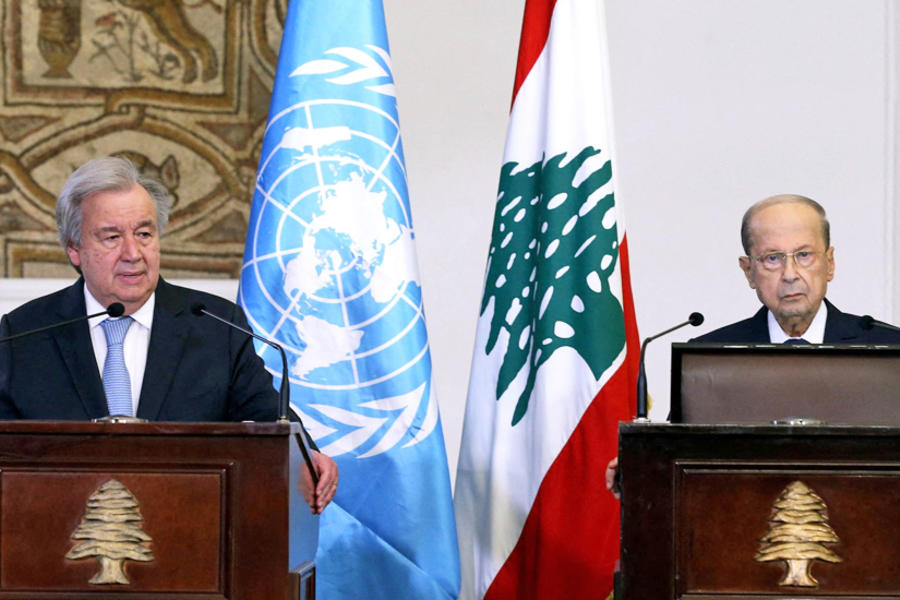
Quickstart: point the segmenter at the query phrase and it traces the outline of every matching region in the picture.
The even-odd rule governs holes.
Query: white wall
[[[640,332],[645,337],[680,322],[696,309],[706,314],[706,325],[656,342],[648,351],[649,390],[655,401],[651,417],[664,420],[669,408],[669,344],[750,315],[760,305],[738,269],[740,217],[750,203],[778,192],[804,193],[821,201],[830,212],[838,271],[829,296],[842,309],[892,319],[894,295],[890,281],[893,274],[893,38],[894,0],[757,0],[749,3],[732,0],[608,0],[608,18],[618,161],[618,197],[626,206],[634,291]],[[524,0],[417,2],[385,1],[399,94],[402,124],[437,386],[451,466],[454,472],[465,402],[466,386],[522,15]]]
[[[773,193],[798,192],[819,199],[830,212],[838,273],[828,295],[841,309],[892,319],[897,296],[889,282],[900,267],[893,257],[895,160],[894,35],[897,0],[684,0],[608,0],[608,16],[618,150],[618,199],[626,204],[634,288],[640,332],[644,337],[685,319],[694,309],[705,313],[708,324],[650,345],[648,371],[654,418],[663,419],[668,409],[668,344],[752,314],[759,304],[737,268],[739,218],[749,203]],[[392,50],[437,389],[452,473],[456,464],[474,334],[508,112],[524,0],[384,1]],[[3,296],[24,285],[0,282],[0,312],[5,312]]]
[[[829,211],[837,267],[828,297],[844,310],[892,318],[892,246],[892,152],[886,152],[893,137],[889,61],[891,3],[882,1],[792,0],[721,1],[613,0],[608,4],[619,173],[618,198],[626,203],[636,306],[641,334],[647,336],[684,320],[694,309],[706,314],[706,325],[677,333],[649,348],[649,390],[657,401],[651,416],[662,420],[668,412],[669,344],[753,314],[759,304],[737,267],[740,217],[750,203],[774,193],[796,192],[818,199]]]
[[[639,330],[644,337],[680,322],[696,309],[706,314],[706,325],[656,342],[648,351],[648,372],[654,419],[664,419],[669,409],[669,344],[753,314],[759,304],[737,267],[740,217],[749,204],[773,193],[799,192],[821,200],[830,213],[838,269],[829,296],[841,309],[893,318],[893,278],[894,151],[893,40],[894,0],[757,0],[749,3],[732,0],[608,0],[608,18],[618,161],[618,198],[625,203]],[[524,0],[412,2],[385,1],[399,94],[401,115],[438,394],[453,472],[461,430],[470,361]]]
[[[512,92],[524,0],[456,0],[452,2],[384,0],[396,83],[411,202],[434,372],[434,383],[440,407],[452,479],[454,480],[477,319]]]

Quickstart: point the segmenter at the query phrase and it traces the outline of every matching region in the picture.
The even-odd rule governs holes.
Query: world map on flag
[[[264,298],[269,310],[253,317],[253,329],[282,343],[289,356],[289,376],[294,387],[315,391],[305,403],[296,403],[309,430],[326,455],[352,453],[360,457],[376,455],[398,445],[412,445],[428,436],[437,424],[436,404],[430,401],[430,361],[414,247],[414,234],[405,195],[405,174],[397,118],[373,104],[337,97],[301,101],[281,111],[269,126],[278,142],[262,150],[256,194],[265,200],[247,236],[255,252],[242,271],[241,295]],[[375,60],[387,54],[344,48],[337,54],[345,60],[312,60],[295,70],[293,76],[319,78],[324,73],[344,70],[330,84],[340,86],[362,85],[390,72]],[[393,85],[372,85],[367,88],[381,95],[393,95]]]

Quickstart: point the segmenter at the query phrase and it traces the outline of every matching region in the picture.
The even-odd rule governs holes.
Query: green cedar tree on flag
[[[605,598],[610,594],[619,541],[619,504],[605,488],[604,468],[616,452],[618,421],[633,418],[639,344],[629,280],[627,246],[621,208],[615,197],[605,18],[602,0],[526,0],[524,18],[505,155],[501,175],[472,367],[455,496],[463,579],[462,598],[512,599],[549,598]]]

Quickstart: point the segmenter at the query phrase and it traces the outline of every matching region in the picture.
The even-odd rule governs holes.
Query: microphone
[[[253,338],[257,339],[278,350],[282,359],[282,376],[280,389],[279,416],[278,422],[288,423],[287,413],[290,405],[290,386],[288,376],[288,365],[286,353],[281,345],[271,340],[261,336],[218,315],[209,312],[203,303],[197,302],[191,305],[190,311],[196,316],[206,315]],[[300,443],[300,447],[315,487],[319,479],[311,458],[304,443]]]
[[[204,304],[199,302],[192,304],[190,309],[193,314],[197,316],[207,315],[245,334],[263,342],[279,351],[282,359],[282,374],[280,394],[279,421],[287,422],[287,414],[290,404],[289,396],[290,394],[290,388],[288,378],[288,366],[286,354],[283,348],[280,344],[261,336],[226,319],[213,313],[209,312]]]
[[[869,315],[860,316],[859,323],[860,327],[865,330],[871,330],[876,327],[893,331],[900,331],[900,328],[884,322],[875,319]]]
[[[663,331],[653,336],[645,338],[642,344],[641,348],[639,364],[639,372],[637,382],[637,413],[635,421],[642,422],[647,421],[647,388],[645,366],[645,352],[647,344],[652,341],[687,325],[698,326],[702,324],[704,320],[704,316],[698,312],[694,312],[689,315],[688,320]]]
[[[39,333],[96,317],[106,315],[113,318],[119,317],[123,315],[125,311],[124,304],[116,302],[109,305],[104,311],[56,323],[35,329],[22,332],[4,338],[0,338],[0,343],[8,342],[17,339],[30,336]]]

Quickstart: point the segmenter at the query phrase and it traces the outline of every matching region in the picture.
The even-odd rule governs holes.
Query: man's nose
[[[139,254],[137,242],[134,236],[126,235],[123,238],[123,243],[121,249],[121,258],[129,262],[135,262],[141,259]]]
[[[782,274],[782,278],[786,280],[791,281],[795,280],[798,276],[798,267],[796,262],[793,256],[785,256],[785,260]]]

